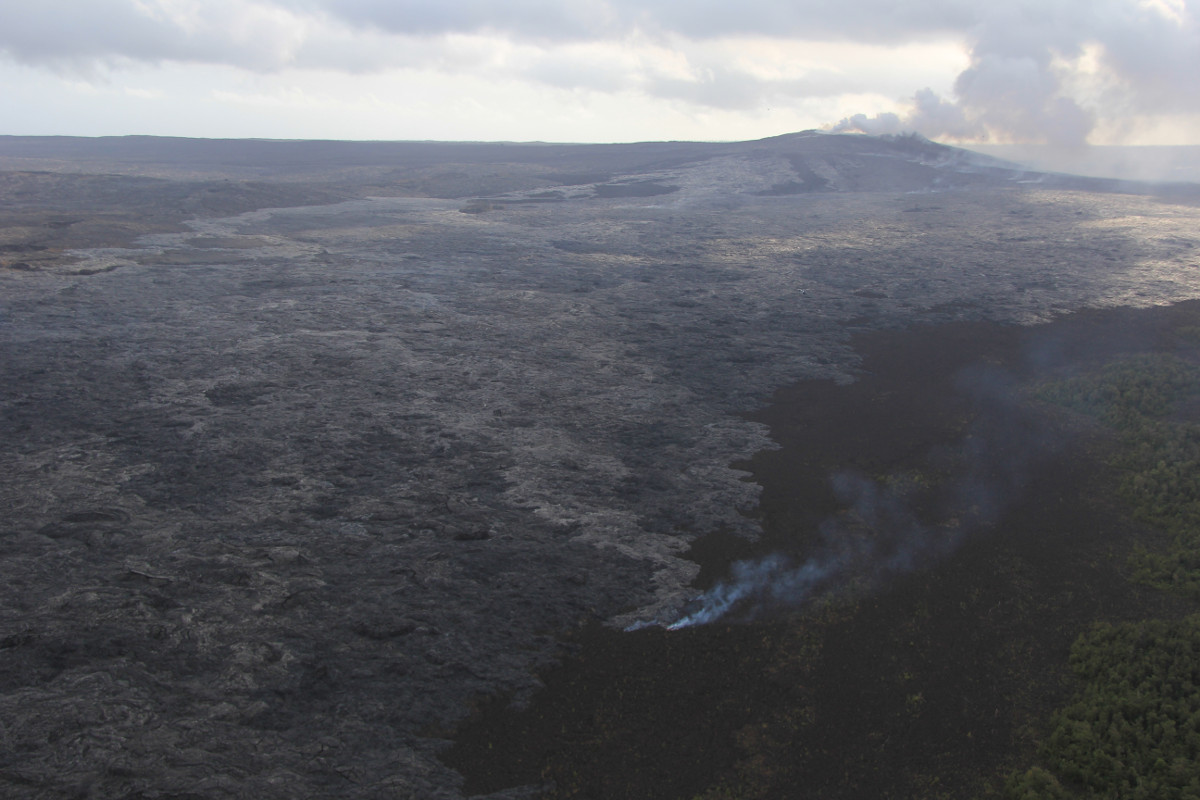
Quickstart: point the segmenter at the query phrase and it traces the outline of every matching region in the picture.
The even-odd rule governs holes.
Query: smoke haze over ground
[[[996,524],[1007,507],[1020,497],[1034,465],[1057,445],[1055,435],[1021,408],[1014,391],[1013,377],[995,368],[976,366],[963,370],[955,384],[977,413],[969,431],[953,452],[930,453],[928,459],[948,476],[891,476],[876,480],[849,470],[831,475],[830,484],[843,510],[820,523],[818,546],[800,562],[780,553],[733,564],[731,575],[682,608],[680,617],[666,626],[672,630],[718,621],[729,615],[744,621],[778,609],[798,608],[810,602],[854,592],[871,591],[892,577],[932,566],[972,536]]]
[[[977,144],[968,146],[971,151],[1025,165],[1035,170],[1129,180],[1200,183],[1200,147],[1190,146],[1129,147],[1125,146],[1092,146],[1061,148],[1044,145],[998,145]]]

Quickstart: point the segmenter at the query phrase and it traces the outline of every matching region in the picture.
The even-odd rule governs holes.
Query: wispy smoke
[[[933,564],[953,551],[973,533],[994,525],[1027,483],[1033,464],[1054,446],[1054,437],[1032,416],[1022,411],[1009,376],[996,368],[974,368],[961,373],[956,388],[971,399],[978,413],[954,460],[954,478],[935,490],[908,479],[881,483],[847,471],[832,476],[832,488],[845,510],[821,523],[817,551],[799,563],[780,553],[732,565],[730,577],[690,602],[666,628],[675,630],[725,619],[749,620],[773,610],[798,607],[820,598],[834,598],[846,592],[874,590],[889,579]],[[917,512],[922,503],[933,510],[926,515]]]
[[[934,526],[921,523],[913,512],[903,490],[885,486],[850,472],[834,475],[831,483],[840,501],[849,505],[849,511],[824,521],[820,530],[821,543],[819,553],[798,564],[778,553],[759,560],[738,562],[732,566],[730,579],[719,583],[688,605],[679,619],[665,627],[672,630],[713,622],[735,612],[743,620],[773,609],[800,606],[818,596],[829,596],[848,589],[869,589],[890,576],[905,573],[954,549],[962,535],[958,522]]]
[[[955,84],[956,102],[944,99],[928,88],[920,90],[912,97],[910,111],[903,116],[888,112],[869,117],[862,114],[850,116],[831,127],[834,132],[860,132],[876,135],[915,132],[930,138],[948,138],[961,141],[984,141],[994,139],[1072,147],[1084,144],[1096,121],[1095,113],[1080,106],[1074,98],[1062,94],[1058,79],[1041,60],[990,55],[976,58],[971,67],[960,75]]]
[[[736,562],[732,568],[732,576],[729,582],[722,581],[695,601],[695,608],[666,627],[670,630],[705,624],[718,620],[740,603],[749,599],[758,606],[783,600],[790,604],[803,604],[830,576],[839,572],[839,565],[835,560],[812,559],[797,568],[784,556],[776,554],[760,560]]]
[[[988,134],[983,124],[976,120],[970,119],[962,106],[944,100],[927,87],[917,92],[912,99],[913,109],[905,117],[889,112],[871,116],[859,114],[846,118],[832,127],[833,132],[860,132],[872,135],[893,135],[916,131],[927,137],[949,137],[962,140],[985,139]]]

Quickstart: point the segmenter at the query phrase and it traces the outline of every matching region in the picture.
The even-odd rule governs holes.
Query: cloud
[[[968,32],[972,63],[956,79],[951,100],[924,90],[913,95],[906,113],[844,118],[834,129],[871,131],[886,127],[918,131],[928,136],[1075,145],[1083,143],[1101,119],[1118,120],[1125,114],[1195,113],[1200,110],[1200,90],[1192,76],[1200,73],[1200,31],[1195,14],[1184,3],[1167,1],[1100,0],[1092,3],[1008,4],[997,6]]]
[[[304,70],[359,74],[404,70],[485,76],[489,79],[608,94],[632,92],[698,109],[751,111],[815,98],[851,95],[909,97],[894,107],[846,117],[836,129],[874,132],[914,130],[933,137],[1077,143],[1099,126],[1115,130],[1125,118],[1200,114],[1200,29],[1193,6],[1182,0],[1014,0],[1003,4],[961,0],[874,1],[694,0],[575,0],[215,0],[44,0],[38,3],[0,5],[0,59],[64,73],[93,77],[129,64],[192,64],[229,67],[265,74]],[[969,62],[940,77],[900,48],[937,46],[967,51]],[[843,48],[852,55],[812,64],[794,55],[805,48]],[[858,56],[866,51],[893,54],[890,65]]]
[[[48,0],[35,4],[6,4],[0,7],[0,52],[19,62],[61,69],[85,71],[101,66],[128,61],[226,64],[251,69],[270,69],[289,63],[314,36],[319,26],[319,19],[299,15],[275,4],[222,0],[201,3],[172,0],[94,0],[90,2]]]
[[[458,0],[451,2],[438,0],[279,0],[291,8],[316,12],[349,25],[411,35],[478,34],[501,34],[520,40],[539,40],[570,41],[606,38],[622,31],[618,11],[612,3],[592,0],[565,3],[560,0]]]
[[[976,3],[965,0],[920,4],[898,4],[883,0],[867,0],[847,9],[847,3],[822,0],[800,4],[790,0],[757,0],[735,4],[722,0],[693,0],[687,4],[672,0],[576,0],[567,4],[558,0],[458,0],[452,3],[436,0],[278,0],[292,9],[315,11],[348,24],[396,32],[432,35],[451,33],[497,33],[524,40],[575,41],[620,38],[636,32],[653,36],[678,35],[696,40],[751,35],[841,39],[877,42],[900,42],[970,26],[975,16]]]

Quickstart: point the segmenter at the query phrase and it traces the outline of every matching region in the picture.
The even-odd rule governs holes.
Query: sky
[[[234,138],[606,142],[681,140],[724,141],[753,139],[812,128],[873,133],[915,132],[947,143],[1136,144],[1200,145],[1200,0],[168,0],[0,0],[0,134],[89,136],[139,134]]]

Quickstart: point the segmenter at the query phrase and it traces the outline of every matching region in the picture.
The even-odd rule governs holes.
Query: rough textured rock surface
[[[624,623],[669,615],[688,597],[696,566],[681,557],[694,537],[721,528],[753,537],[757,488],[729,464],[771,444],[761,427],[740,417],[777,387],[809,376],[854,380],[849,331],[958,318],[1030,323],[1081,307],[1158,304],[1200,296],[1200,214],[1188,192],[1030,174],[920,141],[799,135],[736,145],[510,146],[0,140],[0,437],[0,571],[0,793],[13,797],[458,797],[459,777],[438,762],[439,735],[485,693],[535,690],[534,668],[555,656],[555,633],[590,618]]]

